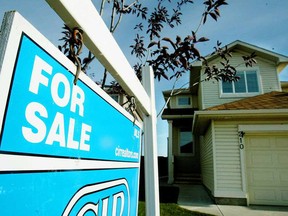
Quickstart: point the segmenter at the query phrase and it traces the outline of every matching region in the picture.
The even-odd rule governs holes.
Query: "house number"
[[[241,131],[238,132],[239,140],[239,147],[240,149],[244,149],[243,136],[244,138],[245,132]]]

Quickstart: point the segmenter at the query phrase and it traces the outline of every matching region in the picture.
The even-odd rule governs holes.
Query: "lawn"
[[[191,211],[188,210],[180,207],[177,204],[173,203],[160,203],[160,215],[163,216],[176,216],[174,215],[181,216],[211,216],[211,215],[203,213]],[[138,207],[138,216],[145,216],[145,202],[141,201],[140,200]]]

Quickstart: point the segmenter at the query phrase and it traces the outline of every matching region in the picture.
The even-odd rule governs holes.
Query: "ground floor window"
[[[187,128],[181,128],[180,131],[180,142],[179,140],[180,148],[180,153],[186,153],[193,154],[193,137],[191,129]]]

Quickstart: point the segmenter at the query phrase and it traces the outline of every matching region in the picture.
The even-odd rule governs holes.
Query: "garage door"
[[[247,134],[245,138],[246,148],[246,162],[247,178],[249,201],[250,204],[269,205],[288,205],[288,135],[249,135]]]

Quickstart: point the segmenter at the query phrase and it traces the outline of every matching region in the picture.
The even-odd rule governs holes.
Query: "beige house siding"
[[[215,178],[217,179],[216,184],[215,190],[219,192],[221,191],[224,192],[228,191],[231,192],[241,192],[242,190],[241,164],[240,157],[240,152],[238,138],[238,125],[233,122],[226,122],[214,121],[215,145],[215,156],[216,160],[215,169]]]
[[[202,91],[203,85],[199,84],[198,91],[198,106],[199,110],[203,110],[203,93],[202,95],[203,89]]]
[[[263,89],[263,93],[265,93],[273,91],[281,91],[281,86],[279,81],[278,76],[276,69],[276,65],[273,64],[269,62],[262,61],[260,65],[259,63],[259,69],[261,73],[262,85]]]
[[[214,191],[214,178],[213,155],[213,140],[212,131],[212,127],[211,124],[205,135],[201,137],[200,142],[200,154],[201,168],[203,184],[211,191]]]
[[[176,108],[177,107],[177,103],[176,99],[177,101],[176,96],[172,96],[170,99],[170,102],[169,103],[171,108]]]
[[[198,96],[196,95],[192,95],[192,108],[197,109],[199,109],[198,100]]]
[[[214,161],[215,170],[214,168],[215,187],[213,195],[216,197],[229,197],[246,198],[246,189],[247,191],[245,180],[247,176],[245,176],[245,162],[243,156],[245,156],[245,146],[242,152],[242,164],[241,161],[241,154],[240,150],[239,145],[238,129],[239,125],[259,125],[260,128],[263,125],[271,125],[271,121],[262,119],[264,120],[258,121],[252,121],[246,120],[240,121],[223,121],[215,120],[213,121],[214,137],[214,151],[215,163]],[[287,124],[287,121],[275,120],[272,125],[279,124]]]
[[[281,91],[281,87],[278,78],[276,69],[276,65],[272,62],[261,58],[257,58],[257,65],[247,69],[254,69],[258,70],[260,77],[259,76],[260,88],[260,93],[265,93],[273,91]],[[200,87],[202,96],[202,100],[203,104],[199,105],[204,109],[209,108],[209,107],[226,103],[242,99],[244,97],[229,97],[221,98],[221,85],[219,82],[212,80],[206,82],[202,82]],[[247,53],[242,53],[233,53],[233,57],[230,61],[231,65],[239,65],[243,62],[242,57]],[[216,64],[220,59],[215,59],[209,64]],[[246,69],[244,65],[237,67],[240,70]],[[205,78],[203,73],[201,79]]]
[[[179,93],[181,94],[177,94],[177,96],[172,96],[170,99],[170,103],[169,101],[170,108],[174,109],[177,108],[193,108],[197,109],[198,107],[198,97],[199,96],[185,93],[184,94],[182,93],[183,94]],[[186,107],[180,106],[178,105],[177,101],[179,97],[190,97],[190,99],[191,105],[189,106],[184,106]]]
[[[218,82],[214,81],[205,81],[200,84],[201,86],[202,94],[202,99],[200,107],[203,109],[205,109],[209,107],[217,105],[222,103],[220,99],[219,101],[219,93],[220,95],[219,89]]]

